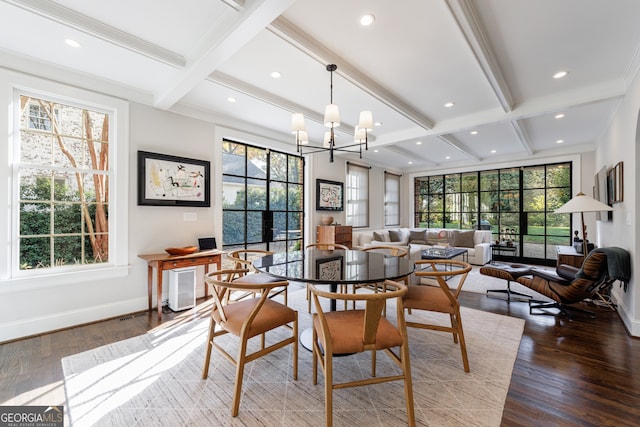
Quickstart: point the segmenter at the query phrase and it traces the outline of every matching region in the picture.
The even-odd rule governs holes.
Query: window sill
[[[93,282],[97,281],[123,277],[127,277],[130,267],[128,264],[123,266],[111,266],[102,268],[78,270],[63,272],[52,272],[47,274],[37,275],[29,275],[20,277],[16,277],[4,280],[0,280],[0,294],[26,291],[85,282]]]

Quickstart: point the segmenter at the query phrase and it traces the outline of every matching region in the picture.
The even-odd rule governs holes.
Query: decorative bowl
[[[191,254],[197,251],[199,247],[195,246],[184,246],[186,247],[174,248],[166,248],[165,250],[168,254],[173,256],[182,255],[186,255]]]

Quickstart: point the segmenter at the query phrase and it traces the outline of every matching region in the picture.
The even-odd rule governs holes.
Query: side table
[[[517,248],[514,244],[514,246],[510,246],[499,244],[491,244],[492,256],[491,264],[495,264],[495,255],[499,255],[503,252],[507,252],[512,253],[515,257]]]
[[[224,252],[219,250],[210,250],[208,251],[202,251],[187,255],[175,256],[168,255],[167,253],[153,254],[140,254],[138,257],[148,262],[148,309],[152,312],[153,269],[156,269],[157,314],[158,320],[162,320],[162,293],[163,271],[166,270],[203,265],[206,275],[210,264],[214,264],[221,270],[221,257]],[[208,297],[208,288],[205,282],[205,297]]]

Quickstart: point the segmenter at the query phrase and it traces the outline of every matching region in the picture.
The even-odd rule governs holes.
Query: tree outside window
[[[19,155],[17,170],[19,185],[18,203],[19,207],[18,235],[19,270],[39,268],[56,268],[81,264],[106,263],[109,259],[109,238],[108,219],[109,197],[109,114],[89,109],[21,95],[20,100],[20,131],[17,143]]]

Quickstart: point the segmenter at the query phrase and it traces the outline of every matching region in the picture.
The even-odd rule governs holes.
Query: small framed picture
[[[161,206],[175,206],[210,207],[210,161],[205,161],[143,151],[138,151],[138,205]]]
[[[343,183],[340,182],[317,179],[316,182],[316,210],[343,211],[344,200]]]

